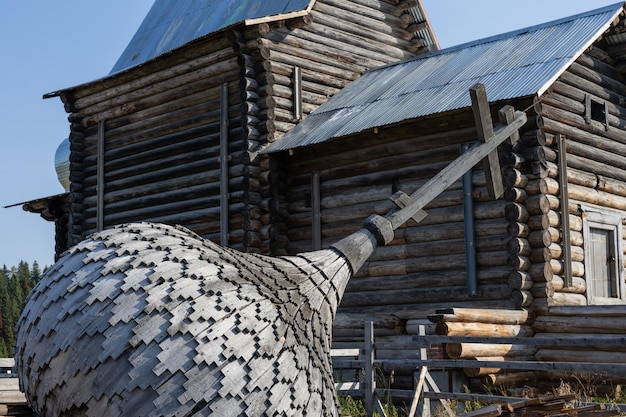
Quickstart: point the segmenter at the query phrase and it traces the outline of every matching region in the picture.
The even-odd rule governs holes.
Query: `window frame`
[[[626,286],[624,282],[623,241],[622,221],[624,217],[621,213],[601,208],[581,205],[583,224],[584,255],[585,280],[587,285],[586,294],[589,305],[626,304]],[[608,297],[596,296],[594,293],[593,278],[588,275],[593,269],[591,266],[591,250],[590,234],[592,229],[606,230],[611,232],[611,246],[615,252],[612,270],[614,271],[608,279],[616,280],[617,297]]]

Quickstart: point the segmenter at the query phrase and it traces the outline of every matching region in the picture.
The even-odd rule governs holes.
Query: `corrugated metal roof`
[[[156,0],[140,27],[123,53],[111,71],[112,74],[142,63],[185,44],[193,40],[241,22],[248,20],[303,11],[307,10],[313,0],[174,0]]]
[[[264,152],[272,152],[300,147],[359,132],[376,127],[397,123],[401,121],[471,106],[469,88],[479,82],[485,85],[491,102],[542,94],[571,63],[603,33],[623,10],[623,2],[609,6],[549,23],[519,30],[450,48],[410,60],[369,71],[338,93],[278,141],[270,145]]]

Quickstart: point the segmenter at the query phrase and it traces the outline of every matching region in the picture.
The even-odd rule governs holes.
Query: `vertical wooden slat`
[[[564,284],[567,288],[572,286],[572,269],[571,264],[572,260],[571,249],[570,235],[569,214],[568,210],[569,204],[567,174],[566,144],[565,135],[559,134],[558,136],[559,170],[559,184],[561,203],[561,218],[563,238],[563,256],[564,278]]]
[[[300,67],[296,66],[293,71],[293,81],[292,79],[293,87],[293,107],[294,119],[301,120],[303,115],[303,111],[302,80],[302,70]]]
[[[228,228],[229,220],[228,214],[229,206],[228,202],[229,198],[229,193],[228,184],[229,180],[228,175],[228,99],[228,82],[221,85],[220,106],[220,244],[223,246],[228,246],[228,242],[229,232]]]
[[[311,197],[312,219],[312,244],[313,250],[320,250],[322,238],[321,233],[321,207],[320,184],[320,175],[319,171],[312,172],[311,181]]]
[[[375,392],[376,386],[375,382],[374,361],[374,328],[373,321],[366,321],[364,331],[365,341],[365,356],[364,360],[365,374],[364,395],[366,414],[368,417],[372,417],[374,410]]]
[[[104,181],[105,165],[105,159],[104,155],[105,151],[105,121],[101,120],[98,124],[97,162],[97,205],[96,210],[97,214],[96,225],[97,231],[102,231],[104,228],[104,193],[105,185]]]

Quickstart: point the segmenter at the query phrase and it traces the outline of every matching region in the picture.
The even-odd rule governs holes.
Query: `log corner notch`
[[[513,144],[519,137],[519,129],[528,121],[525,113],[521,111],[516,111],[510,106],[505,106],[500,112],[500,124],[493,126],[491,119],[485,85],[477,84],[469,89],[480,141],[458,157],[411,195],[408,199],[404,198],[401,204],[397,203],[400,208],[392,211],[386,216],[372,215],[365,222],[364,228],[334,244],[333,248],[338,251],[346,258],[354,273],[360,268],[378,245],[387,245],[394,239],[394,231],[411,218],[423,218],[423,208],[462,176],[475,165],[482,161],[487,161],[490,172],[494,173],[491,178],[492,182],[498,182],[502,188],[502,181],[497,154],[497,147],[505,141]],[[497,198],[504,193],[495,193]],[[490,158],[491,154],[495,154],[495,158]],[[497,184],[491,186],[497,189]]]

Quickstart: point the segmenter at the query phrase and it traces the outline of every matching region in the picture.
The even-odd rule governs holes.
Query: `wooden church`
[[[183,225],[199,235],[242,252],[281,255],[326,248],[359,228],[370,213],[384,215],[397,206],[389,197],[399,192],[412,193],[480,139],[468,91],[477,83],[485,84],[493,120],[508,120],[502,108],[507,105],[526,112],[528,119],[517,142],[499,151],[503,186],[495,196],[486,189],[490,173],[477,166],[426,207],[426,217],[400,227],[389,245],[378,248],[349,284],[338,313],[350,324],[335,330],[336,340],[357,341],[364,331],[353,323],[393,317],[394,325],[378,329],[379,334],[414,334],[417,325],[430,323],[426,317],[442,309],[466,308],[493,312],[467,323],[437,323],[437,330],[445,334],[601,338],[608,334],[625,336],[626,288],[624,281],[624,226],[626,222],[626,64],[626,23],[623,3],[439,51],[420,1],[344,0],[245,2],[234,11],[210,1],[191,0],[172,3],[158,0],[111,73],[102,79],[47,94],[62,99],[70,120],[70,192],[26,204],[25,208],[45,215],[57,223],[57,255],[92,233],[126,222],[147,221]],[[626,361],[620,348],[563,345],[529,352],[514,345],[507,356],[551,360]]]

